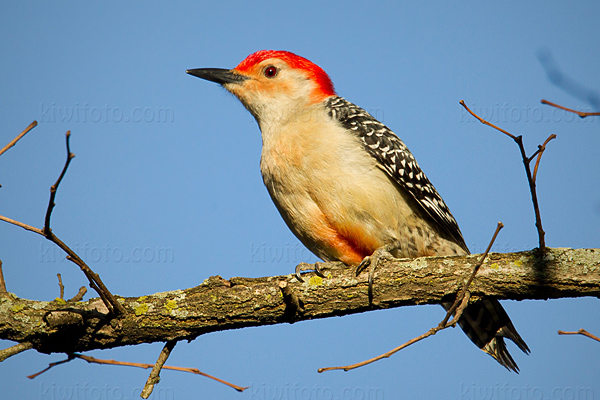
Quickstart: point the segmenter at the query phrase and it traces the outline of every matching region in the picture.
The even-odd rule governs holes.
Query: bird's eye
[[[277,75],[278,71],[276,67],[272,66],[268,66],[264,71],[264,75],[268,78],[273,78]]]

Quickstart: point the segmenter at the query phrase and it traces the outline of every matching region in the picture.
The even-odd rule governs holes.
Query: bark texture
[[[0,298],[0,338],[28,344],[42,353],[63,352],[78,352],[160,341],[191,339],[208,332],[345,315],[376,309],[413,305],[439,303],[452,297],[461,287],[479,255],[457,257],[432,257],[404,260],[385,258],[379,260],[374,282],[374,304],[371,308],[368,301],[366,272],[356,277],[353,269],[338,263],[321,264],[327,278],[321,278],[311,273],[304,276],[305,282],[298,282],[293,275],[258,278],[232,278],[227,280],[217,276],[210,277],[197,287],[132,298],[116,297],[128,313],[122,318],[112,318],[99,298],[70,303],[59,300],[50,302],[22,299],[12,294]],[[488,296],[504,299],[540,299],[593,296],[600,297],[600,249],[575,249],[557,248],[548,250],[544,258],[539,258],[537,251],[489,255],[469,289],[473,298]]]

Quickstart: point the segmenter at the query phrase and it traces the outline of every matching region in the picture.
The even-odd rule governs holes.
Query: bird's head
[[[255,117],[259,123],[285,120],[294,114],[335,94],[334,88],[331,80],[324,70],[307,59],[286,51],[262,50],[250,55],[233,69],[206,68],[192,69],[185,72],[191,75],[218,83],[236,96]]]

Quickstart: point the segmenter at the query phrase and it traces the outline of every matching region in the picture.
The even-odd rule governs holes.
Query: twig
[[[531,157],[527,157],[523,143],[522,136],[516,136],[483,119],[470,110],[463,100],[460,100],[460,103],[468,112],[482,123],[491,127],[509,136],[516,142],[519,147],[525,169],[526,174],[530,189],[536,221],[535,225],[538,231],[539,245],[540,250],[543,254],[546,248],[545,243],[545,233],[542,227],[541,216],[537,197],[536,184],[537,171],[542,154],[548,142],[556,137],[556,135],[552,134],[546,140]],[[534,173],[531,172],[530,163],[536,155],[537,157]]]
[[[154,364],[123,362],[110,359],[100,359],[76,353],[73,353],[65,360],[49,364],[49,367],[35,374],[27,376],[29,379],[33,379],[53,367],[70,361],[75,358],[78,358],[84,360],[89,363],[126,366],[141,368],[146,369],[153,368]],[[165,365],[161,368],[165,369],[191,373],[194,374],[203,376],[228,386],[240,392],[242,392],[249,387],[241,387],[218,378],[202,372],[196,368],[178,367]]]
[[[580,118],[584,118],[588,116],[600,116],[600,112],[584,112],[578,111],[571,109],[565,107],[551,102],[543,99],[542,98],[541,103],[544,104],[549,105],[559,109],[577,114]]]
[[[45,236],[49,236],[51,231],[50,226],[50,220],[53,209],[55,205],[54,201],[56,196],[57,190],[66,172],[71,161],[75,156],[70,150],[70,131],[66,131],[66,142],[67,158],[62,171],[54,185],[51,186],[50,193],[50,197],[45,218],[44,228],[44,232]]]
[[[165,343],[165,344],[157,360],[152,369],[145,385],[140,395],[143,399],[147,399],[151,394],[155,385],[159,383],[160,379],[160,372],[174,347],[178,341],[169,341]]]
[[[104,284],[98,274],[94,273],[88,265],[71,249],[54,234],[50,227],[50,220],[58,187],[64,176],[71,161],[74,156],[70,151],[69,139],[71,131],[67,131],[66,138],[67,158],[65,164],[61,173],[55,184],[51,188],[51,193],[45,218],[45,224],[43,230],[0,215],[0,220],[7,222],[25,229],[42,235],[62,249],[67,255],[67,259],[77,264],[88,279],[90,287],[94,289],[99,295],[111,313],[116,316],[122,315],[126,312],[124,308],[116,299]]]
[[[460,102],[459,102],[469,113],[483,124],[487,125],[503,133],[508,136],[514,140],[518,140],[516,136],[493,124],[487,121],[480,117],[469,109],[466,105],[464,101],[465,100],[460,100]]]
[[[196,368],[190,368],[170,366],[163,366],[163,369],[166,369],[178,371],[187,372],[203,376],[216,381],[232,388],[239,392],[242,392],[250,387],[242,387],[228,382],[221,379],[202,372]]]
[[[296,314],[303,312],[303,307],[300,300],[296,294],[287,282],[288,281],[281,281],[278,285],[281,291],[286,308],[285,312],[292,320]]]
[[[68,254],[67,259],[79,266],[88,279],[90,287],[96,291],[99,295],[109,310],[116,316],[123,315],[126,313],[124,308],[112,294],[104,284],[97,273],[93,272],[81,258],[52,233],[50,233],[52,238],[51,240],[64,250]]]
[[[50,227],[50,221],[52,212],[55,205],[54,202],[58,188],[63,178],[74,155],[70,150],[70,131],[66,132],[66,143],[67,157],[62,171],[57,180],[50,190],[51,193],[45,218],[45,222],[43,231],[43,235],[48,239],[56,244],[68,254],[66,258],[78,265],[89,281],[90,287],[97,291],[103,301],[111,312],[117,316],[125,314],[125,309],[116,299],[103,283],[98,274],[94,273],[84,261],[73,251],[57,237],[55,236]]]
[[[31,375],[28,375],[27,378],[32,379],[33,379],[47,371],[56,366],[72,361],[75,357],[75,355],[69,355],[67,359],[61,361],[55,362],[49,364],[48,367],[43,370]]]
[[[0,350],[0,362],[1,362],[8,358],[12,356],[20,353],[33,347],[33,344],[29,342],[23,342],[6,349]]]
[[[77,302],[83,299],[84,296],[87,292],[87,290],[83,285],[79,290],[77,294],[72,298],[67,301],[70,302]]]
[[[384,358],[388,358],[399,351],[430,336],[434,335],[439,331],[455,325],[462,314],[463,310],[468,305],[468,301],[470,297],[470,294],[464,297],[460,307],[458,309],[455,317],[450,323],[442,324],[442,322],[425,333],[408,341],[405,343],[387,352],[376,357],[351,365],[339,367],[318,368],[318,373],[320,373],[331,370],[337,370],[341,369],[347,371],[364,366],[382,359]]]
[[[3,274],[2,266],[2,262],[0,259],[0,297],[9,295],[8,294]]]
[[[44,234],[42,230],[38,228],[23,223],[4,216],[0,215],[0,220],[1,220],[14,225],[41,235],[44,236]]]
[[[0,155],[1,155],[6,152],[6,151],[12,147],[24,136],[31,130],[35,127],[37,126],[37,121],[34,120],[27,128],[18,135],[10,142],[0,150]]]
[[[488,254],[499,232],[505,226],[499,221],[496,230],[485,252],[481,255],[480,259],[474,267],[463,287],[457,296],[452,306],[447,312],[443,320],[437,326],[430,329],[426,332],[387,352],[380,355],[364,361],[350,365],[344,366],[320,368],[318,370],[319,373],[331,370],[342,370],[347,371],[364,366],[385,358],[388,358],[399,351],[430,336],[434,335],[439,331],[456,325],[469,301],[470,295],[468,288]],[[453,313],[454,313],[454,319],[448,321]]]
[[[451,308],[448,311],[445,317],[439,325],[445,325],[448,320],[460,304],[465,293],[468,289],[488,254],[500,231],[504,226],[502,222],[498,222],[497,226],[492,238],[485,251],[481,256],[479,261],[474,265],[471,273],[469,277],[463,286]]]
[[[545,150],[546,146],[549,142],[557,137],[555,134],[551,134],[539,148],[534,154],[537,154],[537,158],[534,169],[533,174],[533,181],[535,182],[537,177],[537,173],[542,154]]]
[[[583,335],[600,342],[600,338],[590,333],[583,329],[579,329],[578,331],[570,332],[559,330],[558,333],[560,335],[573,335],[578,334]]]
[[[64,300],[64,286],[62,280],[61,274],[59,273],[57,273],[58,281],[59,285],[59,289],[60,297],[58,297],[62,300]]]

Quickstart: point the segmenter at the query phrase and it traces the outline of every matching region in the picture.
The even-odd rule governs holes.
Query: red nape
[[[306,71],[311,79],[317,83],[323,95],[327,96],[336,95],[332,81],[325,71],[320,67],[307,59],[287,51],[273,50],[261,50],[250,55],[234,69],[241,72],[247,72],[255,66],[265,60],[273,58],[277,58],[286,62],[290,67]]]

